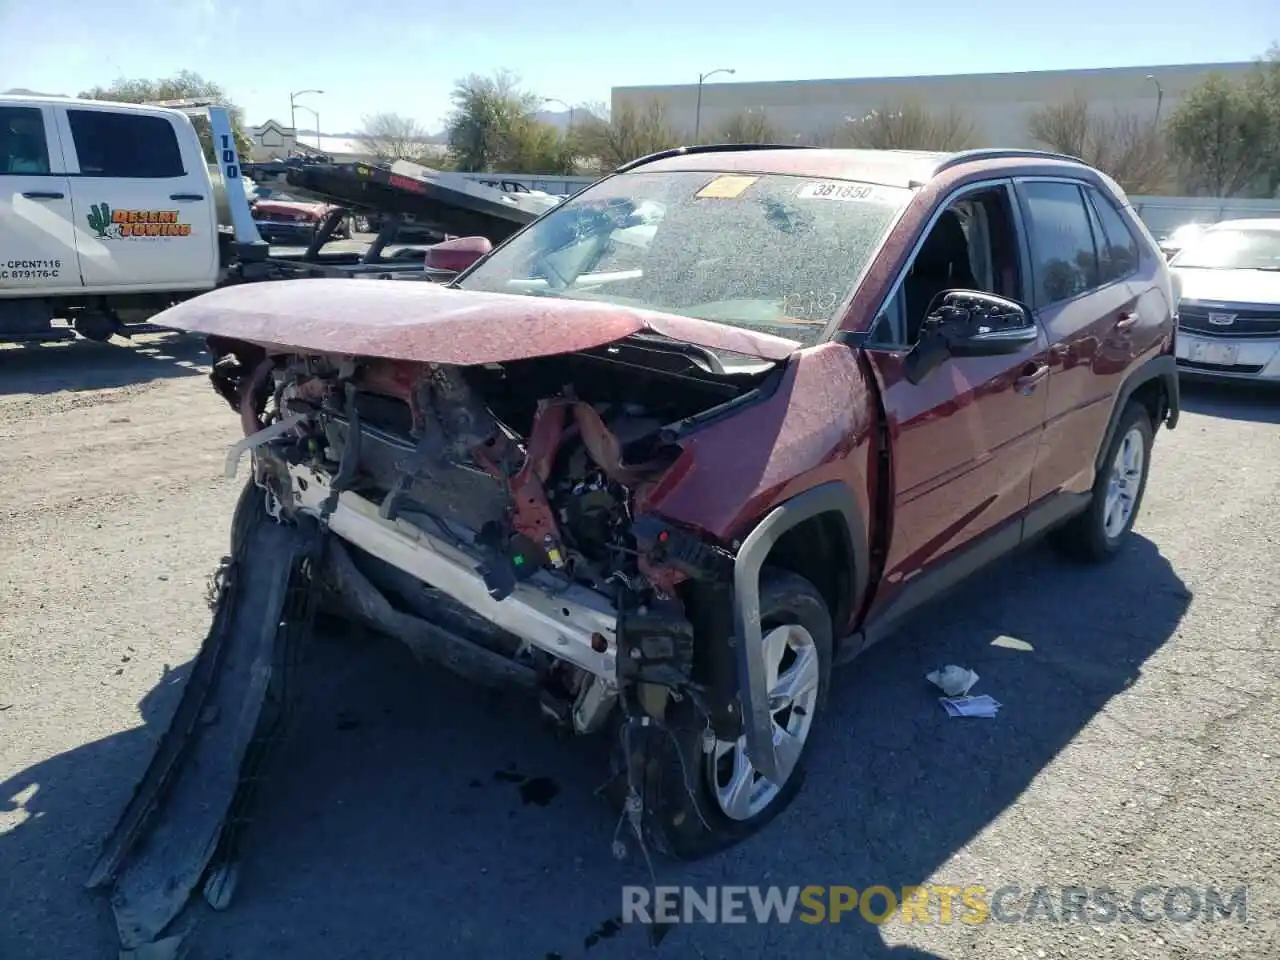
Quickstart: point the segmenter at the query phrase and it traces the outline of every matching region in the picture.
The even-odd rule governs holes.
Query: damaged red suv
[[[989,561],[1044,533],[1078,557],[1103,561],[1121,548],[1142,502],[1155,430],[1179,416],[1171,281],[1164,257],[1113,181],[1071,157],[995,149],[954,154],[735,147],[678,149],[639,160],[588,188],[487,253],[447,284],[309,280],[231,287],[176,305],[156,322],[209,336],[216,387],[240,415],[254,470],[235,522],[232,559],[210,642],[268,666],[284,631],[245,628],[297,620],[289,584],[315,585],[324,599],[475,682],[527,690],[554,721],[580,733],[607,732],[616,748],[616,795],[643,840],[677,857],[699,857],[747,836],[777,814],[796,791],[833,668],[889,633],[908,613]]]

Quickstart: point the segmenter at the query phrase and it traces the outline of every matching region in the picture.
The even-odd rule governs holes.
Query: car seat
[[[917,341],[930,304],[939,293],[949,289],[976,289],[977,282],[973,275],[969,258],[968,243],[960,219],[954,211],[946,210],[938,219],[920,249],[904,284],[907,315],[907,343],[913,345]]]

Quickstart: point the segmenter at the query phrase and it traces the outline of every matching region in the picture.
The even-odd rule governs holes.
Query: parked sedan
[[[1204,230],[1170,261],[1180,288],[1177,364],[1182,372],[1211,377],[1272,380],[1280,384],[1280,219],[1227,220]]]

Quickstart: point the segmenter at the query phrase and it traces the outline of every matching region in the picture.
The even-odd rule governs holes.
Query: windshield
[[[1170,263],[1174,267],[1213,269],[1247,269],[1280,271],[1280,229],[1243,227],[1209,230],[1192,240]]]
[[[804,343],[816,342],[912,194],[908,189],[780,175],[731,175],[703,172],[636,172],[610,177],[554,210],[496,251],[459,282],[463,289],[592,300],[683,315],[771,333]]]

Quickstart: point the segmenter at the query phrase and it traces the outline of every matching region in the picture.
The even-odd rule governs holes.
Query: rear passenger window
[[[1125,220],[1109,199],[1096,189],[1089,186],[1086,190],[1102,228],[1102,236],[1097,238],[1101,282],[1105,283],[1125,278],[1137,269],[1139,254],[1137,241]]]
[[[1089,215],[1079,186],[1063,182],[1033,181],[1023,183],[1020,189],[1026,201],[1029,237],[1033,261],[1036,306],[1045,306],[1073,298],[1099,285],[1099,270]]]
[[[48,174],[50,167],[44,124],[41,109],[30,107],[0,106],[0,175]]]
[[[185,171],[176,134],[172,124],[166,118],[101,110],[72,110],[68,111],[69,121],[82,175],[99,177],[156,179],[182,177]]]

